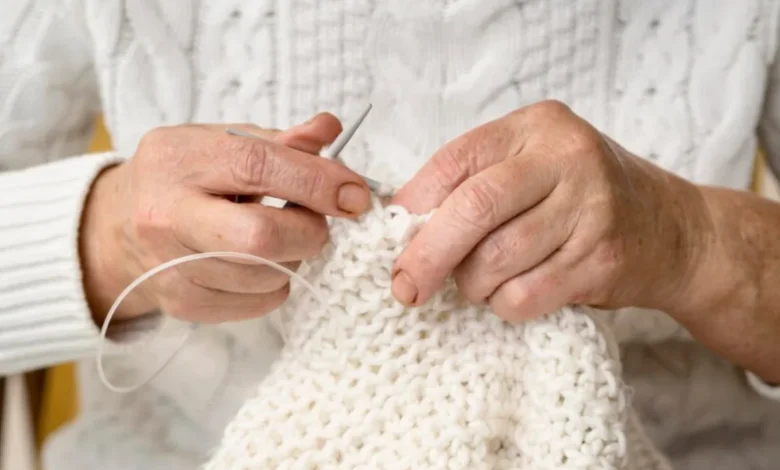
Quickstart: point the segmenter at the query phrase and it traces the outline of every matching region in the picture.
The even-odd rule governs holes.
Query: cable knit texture
[[[383,208],[378,204],[357,223],[339,219],[332,224],[331,243],[323,257],[301,268],[325,302],[324,306],[302,286],[279,314],[285,346],[271,373],[227,428],[220,447],[206,470],[222,470],[254,468],[409,469],[668,469],[647,443],[634,420],[628,420],[629,410],[614,338],[583,310],[566,309],[539,320],[520,325],[505,323],[487,308],[464,305],[452,281],[423,306],[406,309],[390,295],[392,261],[401,253],[407,235],[424,221],[424,216],[413,216],[398,207]]]
[[[142,135],[153,127],[190,122],[249,122],[282,129],[324,110],[348,119],[370,100],[376,108],[343,154],[350,167],[397,186],[407,180],[442,143],[509,110],[543,99],[559,99],[631,151],[696,182],[747,189],[759,127],[770,156],[780,155],[780,65],[777,61],[780,2],[771,0],[85,0],[0,0],[0,372],[7,373],[93,354],[97,332],[83,299],[77,242],[82,203],[95,176],[103,167],[132,156]],[[190,469],[204,462],[244,400],[254,395],[284,343],[266,319],[199,330],[173,363],[145,389],[130,395],[113,395],[100,386],[90,357],[79,368],[81,414],[46,445],[45,469]],[[660,312],[627,309],[592,316],[606,321],[625,353],[622,372],[633,389],[632,400],[648,434],[678,468],[695,470],[774,469],[780,458],[780,407],[749,389],[743,374],[691,343],[683,329]],[[95,115],[102,110],[116,149],[108,154],[82,156]],[[143,369],[143,356],[121,364],[129,380]]]
[[[79,358],[95,349],[96,327],[91,323],[82,291],[78,255],[78,228],[81,210],[91,181],[103,167],[118,160],[111,154],[92,155],[63,161],[56,160],[83,152],[99,102],[89,58],[87,37],[77,31],[85,20],[58,6],[46,12],[47,5],[24,1],[3,3],[0,27],[0,170],[21,170],[0,172],[0,372],[7,373],[34,367],[42,363]],[[35,163],[41,166],[26,170],[22,169]],[[72,26],[61,30],[58,25],[64,23]]]

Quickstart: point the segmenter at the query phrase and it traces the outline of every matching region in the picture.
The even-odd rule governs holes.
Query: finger
[[[574,292],[580,288],[580,281],[575,277],[571,276],[571,272],[578,261],[564,246],[561,250],[555,252],[546,260],[531,270],[511,279],[500,286],[489,299],[489,303],[496,314],[507,321],[516,322],[534,319],[552,313],[569,304]]]
[[[305,122],[294,126],[284,131],[259,127],[253,124],[241,123],[220,126],[245,132],[257,138],[275,141],[292,148],[311,154],[318,154],[323,147],[333,142],[342,131],[342,124],[335,116],[329,113],[320,113]],[[251,138],[242,136],[232,136],[238,138]]]
[[[522,150],[524,142],[521,135],[513,127],[512,118],[508,116],[479,127],[451,141],[438,150],[418,172],[394,196],[392,203],[400,205],[415,213],[426,213],[440,206],[451,193],[468,179],[495,164],[517,154]]]
[[[287,208],[281,209],[255,204],[235,204],[223,199],[200,195],[194,195],[183,200],[177,205],[172,218],[173,232],[181,244],[194,252],[225,251],[246,253],[276,262],[287,262],[313,258],[319,255],[328,238],[328,228],[325,218],[304,208]]]
[[[507,160],[487,169],[465,182],[447,199],[418,233],[395,263],[393,289],[396,300],[408,305],[423,303],[441,286],[448,275],[489,233],[511,218],[526,211],[550,194],[556,183],[558,171],[553,166],[545,165],[542,158],[528,158],[519,160]]]
[[[567,202],[568,198],[558,191],[554,191],[547,198],[521,215],[504,224],[484,238],[454,271],[454,277],[462,294],[473,303],[482,303],[493,294],[498,287],[508,280],[531,269],[543,261],[564,244],[572,232],[575,222],[569,211]]]
[[[176,267],[180,275],[196,286],[212,290],[230,293],[254,294],[269,293],[281,289],[289,282],[289,276],[275,267],[258,263],[236,262],[229,258],[210,258],[181,264]],[[298,268],[298,263],[281,263],[285,267],[293,271]],[[190,252],[186,254],[194,254]]]
[[[270,293],[256,294],[231,293],[206,289],[187,282],[179,276],[177,294],[165,296],[161,306],[165,313],[174,317],[199,323],[212,324],[233,321],[239,321],[262,316],[279,307],[287,298],[289,294],[289,283],[280,289]]]
[[[320,113],[304,123],[293,127],[283,132],[275,129],[264,129],[251,125],[234,125],[229,128],[238,129],[264,139],[277,141],[291,148],[317,156],[325,145],[331,144],[342,130],[340,121],[333,115],[326,113]],[[258,197],[238,197],[231,195],[230,199],[236,202],[258,202]]]
[[[332,143],[343,130],[341,122],[334,115],[327,113],[320,113],[304,123],[293,127],[277,135],[274,140],[295,149],[312,154],[319,154],[323,147]]]
[[[209,193],[261,196],[271,196],[296,203],[319,213],[335,216],[353,216],[363,212],[370,206],[370,197],[367,185],[360,176],[339,163],[322,158],[311,158],[310,154],[287,146],[277,139],[287,142],[299,142],[296,130],[291,133],[278,136],[273,140],[246,138],[228,135],[221,135],[202,151],[208,154],[200,159],[213,162],[216,157],[220,164],[210,164],[207,171],[198,172],[198,185]],[[328,129],[315,131],[317,138],[301,145],[309,150],[331,136]]]

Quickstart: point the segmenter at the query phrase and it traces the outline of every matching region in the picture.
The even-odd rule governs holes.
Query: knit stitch
[[[331,225],[332,240],[323,258],[302,267],[310,282],[325,295],[326,305],[322,306],[299,286],[293,301],[278,314],[286,344],[274,368],[228,426],[221,445],[206,470],[307,468],[328,469],[620,469],[652,470],[668,468],[643,437],[636,420],[631,419],[626,389],[621,379],[616,342],[609,332],[582,308],[567,308],[538,320],[516,325],[504,322],[484,306],[469,306],[460,298],[452,281],[424,305],[406,309],[390,295],[391,265],[404,246],[405,235],[423,220],[399,207],[375,207],[358,221],[338,220]]]

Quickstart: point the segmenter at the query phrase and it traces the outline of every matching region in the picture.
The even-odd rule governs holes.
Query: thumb
[[[292,127],[276,135],[274,140],[287,146],[307,153],[318,154],[323,147],[333,142],[342,131],[342,125],[338,118],[329,113],[321,113],[316,115],[304,123]]]

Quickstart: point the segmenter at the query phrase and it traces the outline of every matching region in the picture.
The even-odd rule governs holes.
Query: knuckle
[[[528,290],[522,286],[517,285],[506,289],[501,295],[503,298],[499,301],[493,300],[491,303],[496,314],[501,318],[510,322],[516,322],[523,317],[523,312],[526,310],[530,300],[530,296]]]
[[[267,143],[256,139],[235,139],[230,150],[233,156],[233,176],[241,185],[262,187],[265,182],[265,174],[267,170],[268,154]]]
[[[506,304],[512,317],[518,317],[528,304],[531,297],[531,293],[527,287],[523,285],[514,286],[506,292]]]
[[[325,171],[315,171],[311,172],[307,172],[309,176],[300,182],[306,185],[303,192],[307,197],[309,201],[313,201],[325,197],[326,189],[328,185],[327,182],[328,179]]]
[[[446,188],[463,181],[469,176],[469,164],[467,158],[466,152],[463,145],[458,145],[457,142],[446,146],[440,150],[432,160],[434,171],[435,184]]]
[[[476,252],[479,261],[479,265],[492,271],[497,271],[507,264],[507,254],[511,253],[511,249],[503,238],[504,237],[490,236],[482,241]]]
[[[605,160],[604,157],[609,154],[605,150],[603,137],[598,131],[585,121],[578,120],[570,124],[566,131],[559,140],[559,146],[562,150],[564,156],[572,160],[581,161],[596,162],[598,166]],[[582,167],[577,166],[577,172]]]
[[[430,271],[435,264],[435,250],[428,243],[418,246],[415,252],[414,261],[413,265],[410,268],[416,267],[418,271],[424,273]],[[407,271],[411,271],[414,269],[407,269]],[[410,275],[414,276],[411,272]]]
[[[484,179],[477,180],[475,176],[475,184],[464,185],[462,196],[453,207],[456,216],[467,224],[483,230],[489,230],[495,224],[497,217],[497,202],[499,198],[498,189]]]
[[[147,132],[140,140],[133,160],[133,164],[143,168],[148,165],[155,166],[162,166],[170,168],[178,164],[182,159],[181,151],[182,127],[178,126],[172,126],[170,127],[160,127],[154,128]]]
[[[571,134],[571,149],[575,156],[581,157],[599,158],[606,154],[603,151],[603,140],[600,133],[588,125],[584,124],[577,126]]]
[[[407,249],[401,256],[396,263],[394,268],[402,270],[416,283],[429,278],[434,271],[435,261],[434,249],[427,243],[418,243]]]
[[[171,129],[167,127],[156,127],[146,132],[141,138],[139,142],[137,154],[139,155],[143,155],[151,153],[153,154],[158,152],[160,148],[164,148],[168,146],[168,142]]]
[[[534,318],[539,315],[550,313],[551,312],[540,310],[545,303],[549,303],[549,296],[556,288],[560,283],[559,277],[553,274],[549,274],[536,279],[532,282],[516,283],[507,290],[505,299],[506,309],[506,315],[504,318],[510,321],[520,321]]]
[[[568,105],[558,100],[548,99],[539,102],[531,106],[530,110],[539,117],[548,118],[553,118],[560,117],[567,114],[571,114],[572,112]]]
[[[272,257],[278,253],[280,242],[279,226],[269,217],[259,216],[250,223],[247,228],[244,242],[243,243],[245,251],[250,254],[263,257]]]
[[[573,157],[580,158],[587,156],[601,155],[603,148],[603,138],[599,131],[576,115],[569,106],[562,102],[555,100],[545,100],[530,106],[529,113],[532,122],[555,122],[564,123],[558,128],[561,130],[560,137],[557,147],[566,149],[568,154]]]

